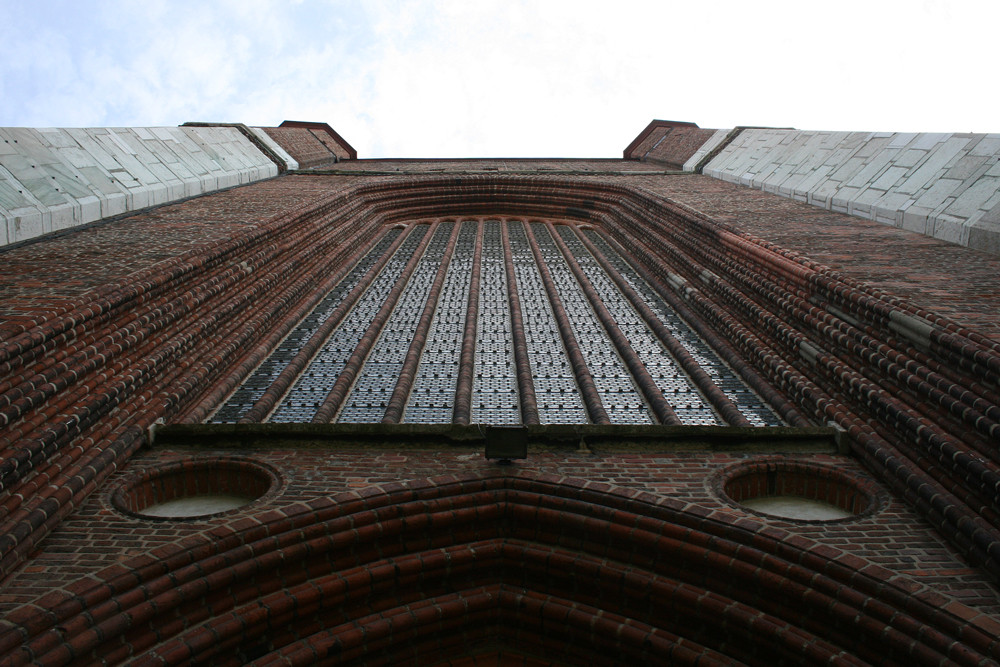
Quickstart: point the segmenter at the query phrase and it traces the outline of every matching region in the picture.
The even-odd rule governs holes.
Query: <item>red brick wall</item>
[[[716,130],[712,129],[692,128],[681,127],[672,129],[661,141],[654,142],[645,148],[641,148],[640,159],[652,161],[662,162],[678,169],[682,169],[687,160],[706,142],[713,136]]]
[[[189,537],[197,537],[214,528],[272,509],[282,510],[336,494],[445,475],[546,475],[605,483],[621,490],[630,489],[698,505],[734,520],[741,517],[812,539],[886,568],[888,577],[904,576],[990,613],[1000,613],[1000,595],[984,576],[966,563],[901,501],[893,498],[850,457],[812,454],[782,457],[700,452],[598,451],[591,453],[532,451],[528,458],[507,469],[485,459],[481,448],[450,447],[446,450],[413,448],[401,450],[383,446],[353,448],[340,446],[334,449],[279,449],[271,451],[178,450],[170,448],[140,454],[48,539],[32,561],[33,569],[16,576],[5,589],[7,604],[30,603],[45,587],[45,582],[68,586],[81,576]],[[139,518],[117,511],[111,498],[151,472],[190,460],[192,456],[257,461],[275,468],[281,477],[277,496],[216,518],[172,520]],[[830,470],[830,475],[875,489],[874,510],[856,518],[829,522],[798,521],[771,517],[740,507],[722,492],[728,471],[740,471],[748,461],[799,461]]]
[[[668,147],[658,159],[663,162],[683,164],[690,155],[716,131],[714,130],[700,130],[695,123],[674,121],[654,120],[626,147],[623,153],[623,157],[628,160],[644,160],[650,157],[650,151],[666,142]],[[693,143],[697,144],[691,148],[691,153],[686,157],[678,162],[676,158],[680,157],[679,150],[687,150],[687,145],[682,149],[678,149],[678,145]],[[704,137],[700,142],[697,137]]]
[[[282,478],[279,494],[245,510],[201,520],[149,520],[123,514],[110,505],[109,493],[132,476],[192,456],[192,451],[158,450],[143,455],[56,531],[28,568],[11,580],[5,599],[8,623],[20,623],[33,603],[52,610],[51,619],[70,629],[63,639],[37,625],[25,635],[36,657],[50,659],[67,645],[81,658],[113,662],[148,651],[170,662],[185,653],[209,660],[215,651],[249,658],[255,652],[309,647],[323,654],[328,633],[336,631],[341,650],[360,650],[340,626],[339,606],[324,610],[314,595],[353,609],[352,595],[367,595],[365,610],[421,619],[427,596],[438,606],[460,602],[461,624],[436,615],[422,633],[440,644],[416,645],[404,622],[395,624],[395,642],[410,654],[458,656],[502,639],[510,621],[502,618],[508,586],[520,591],[522,604],[537,604],[538,615],[523,615],[514,627],[528,645],[514,641],[509,647],[551,657],[567,642],[541,643],[535,633],[562,636],[570,627],[552,617],[569,586],[591,629],[572,629],[573,650],[590,650],[593,664],[615,664],[623,654],[656,661],[664,635],[643,621],[652,613],[658,626],[683,630],[692,654],[745,659],[799,652],[806,641],[816,657],[842,648],[871,660],[911,657],[918,665],[952,653],[929,627],[907,637],[905,623],[932,621],[984,651],[998,602],[993,586],[965,564],[902,504],[878,489],[875,512],[835,522],[800,522],[771,518],[742,509],[718,494],[727,471],[749,460],[747,455],[697,452],[534,452],[508,469],[485,460],[480,451],[458,448],[427,450],[377,447],[243,452],[235,456],[272,465]],[[850,458],[810,455],[810,466],[835,466],[841,475],[876,487]],[[668,574],[683,583],[648,609],[638,584],[660,591]],[[750,618],[764,619],[779,632],[753,638],[740,634]],[[638,633],[608,647],[601,643],[625,626]],[[445,567],[451,592],[440,598],[435,577]],[[376,618],[366,637],[369,652],[379,648]],[[493,619],[485,636],[476,629],[481,612]],[[859,621],[891,607],[893,617]],[[825,600],[840,579],[837,605]],[[101,633],[77,633],[90,624],[101,624]],[[268,619],[266,635],[253,629],[259,619]],[[464,638],[456,648],[437,633]],[[202,644],[201,621],[215,640]],[[537,573],[538,556],[548,563],[546,574]],[[492,587],[475,583],[490,579],[509,583]],[[541,580],[549,583],[534,603]],[[408,553],[420,554],[415,570]],[[244,620],[225,622],[233,612]],[[485,599],[469,591],[489,591]]]
[[[249,188],[239,188],[166,206],[76,230],[69,234],[49,237],[21,247],[4,251],[0,263],[0,340],[9,339],[26,328],[62,313],[92,298],[95,292],[136,283],[143,272],[155,272],[169,262],[186,255],[195,256],[242,234],[251,234],[255,228],[289,212],[293,212],[343,189],[338,184],[304,180],[275,179]]]
[[[337,161],[338,155],[328,144],[335,144],[332,140],[326,141],[320,139],[318,133],[306,128],[270,128],[266,127],[262,129],[299,163],[299,168],[304,169],[332,164]],[[324,139],[329,139],[328,135],[324,135]]]
[[[665,135],[670,134],[675,128],[665,126],[661,126],[654,129],[646,135],[638,145],[633,149],[628,157],[636,159],[641,159],[647,155],[648,151],[665,137]]]
[[[663,126],[656,128],[646,136],[630,154],[634,159],[658,162],[675,169],[681,169],[687,160],[706,142],[713,136],[716,130],[693,127],[671,127]]]
[[[1000,340],[1000,258],[922,235],[855,217],[832,212],[801,202],[702,176],[667,178],[636,176],[633,182],[641,182],[643,188],[679,203],[750,236],[771,242],[792,253],[828,267],[892,295],[912,301],[927,309],[962,323],[996,340]]]
[[[326,148],[340,159],[349,159],[351,154],[338,142],[325,131],[312,129],[310,131]]]
[[[667,171],[648,164],[617,159],[549,159],[545,158],[515,159],[433,159],[429,160],[385,159],[362,159],[339,162],[326,168],[342,173],[354,173],[361,172],[399,175],[447,173],[467,174],[486,173],[495,174],[550,175],[554,174],[611,177],[621,173],[636,172]]]
[[[169,647],[175,660],[196,644],[210,651],[216,635],[245,640],[228,610],[274,594],[274,611],[294,615],[286,589],[310,596],[303,572],[315,577],[324,595],[337,584],[326,575],[354,567],[349,582],[371,585],[373,556],[431,535],[434,567],[453,557],[471,569],[477,540],[504,558],[483,557],[505,585],[519,582],[504,557],[532,563],[532,585],[556,576],[566,557],[590,568],[597,559],[634,564],[662,586],[668,576],[648,554],[688,553],[681,588],[663,598],[685,604],[674,615],[742,612],[731,623],[762,642],[800,635],[788,620],[780,633],[755,628],[742,604],[758,604],[774,616],[773,602],[796,590],[797,611],[821,657],[839,641],[860,652],[885,649],[900,663],[957,659],[962,651],[995,652],[996,623],[920,583],[988,607],[982,575],[930,542],[915,515],[899,515],[893,533],[847,529],[840,533],[825,526],[812,535],[753,520],[711,495],[703,467],[720,461],[698,453],[695,461],[587,460],[560,454],[522,489],[456,466],[454,475],[406,485],[388,479],[434,475],[449,455],[373,461],[370,454],[317,463],[318,473],[271,460],[302,493],[293,504],[205,523],[193,534],[138,528],[133,552],[113,533],[83,553],[124,559],[93,578],[68,581],[87,572],[52,569],[53,580],[66,586],[41,599],[40,608],[20,604],[40,592],[38,584],[57,552],[40,540],[64,530],[125,520],[100,507],[107,478],[139,454],[148,425],[219,401],[320,295],[348,258],[344,248],[361,250],[380,223],[446,214],[510,215],[591,221],[632,249],[667,293],[730,348],[734,364],[802,420],[836,421],[849,431],[853,455],[973,563],[995,574],[997,549],[994,422],[1000,352],[973,331],[856,282],[858,275],[910,289],[934,304],[996,324],[996,311],[986,312],[989,261],[970,251],[917,244],[897,271],[891,263],[907,254],[905,233],[883,227],[880,236],[852,219],[697,176],[401,177],[290,176],[172,206],[62,239],[49,239],[4,253],[0,276],[13,289],[8,332],[0,344],[2,441],[0,563],[24,585],[0,627],[0,655],[12,655],[29,636],[36,649],[92,657],[95,650],[125,661],[130,646],[151,647],[158,622],[184,640]],[[513,597],[470,572],[468,597],[434,602],[474,605],[498,600],[498,623],[515,623],[521,601],[546,618],[572,616],[560,602]],[[285,566],[269,555],[264,571],[243,539],[268,540],[272,527],[293,559]],[[917,350],[891,326],[899,316],[924,318],[928,346]],[[327,463],[341,468],[327,479],[357,490],[354,496],[309,496],[309,480],[326,479]],[[750,237],[759,235],[837,260],[844,274],[803,259],[793,252]],[[512,500],[503,532],[492,532],[478,518],[496,519],[497,498]],[[584,595],[591,610],[623,593],[608,579],[597,579],[600,601]],[[417,497],[434,511],[401,519],[390,512]],[[203,619],[214,609],[213,632],[182,628],[169,619]],[[330,561],[327,550],[346,537],[354,564]],[[895,537],[916,549],[895,551],[880,567],[875,553]],[[624,649],[664,640],[655,630],[639,631]],[[305,533],[317,539],[318,561],[301,550]],[[688,464],[700,469],[698,490],[682,480]],[[649,519],[658,522],[636,544],[630,536]],[[167,537],[156,558],[137,553]],[[524,495],[538,492],[538,509],[529,511]],[[446,614],[441,625],[447,635],[459,622]],[[804,581],[830,600],[811,600]],[[809,624],[824,614],[829,633]],[[545,631],[522,628],[536,644]],[[372,524],[374,502],[388,503]],[[541,542],[544,557],[522,545]],[[864,614],[889,608],[881,621]],[[215,549],[236,549],[232,560]],[[567,477],[592,479],[591,488]],[[930,263],[951,256],[953,266]]]

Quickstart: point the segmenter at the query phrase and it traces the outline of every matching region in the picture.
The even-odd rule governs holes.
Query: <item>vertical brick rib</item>
[[[468,300],[457,384],[455,394],[453,416],[453,424],[469,424],[471,417],[472,388],[475,368],[475,349],[477,335],[481,272],[482,245],[484,226],[480,220],[477,224],[477,234],[469,288]]]
[[[439,223],[434,222],[408,262],[393,288],[387,296],[384,303],[367,329],[349,358],[335,384],[311,420],[312,423],[329,423],[337,413],[378,336],[394,309],[401,295],[435,233]]]
[[[733,402],[715,383],[692,356],[670,332],[662,322],[645,302],[614,268],[603,254],[585,235],[576,234],[581,241],[663,344],[671,355],[729,425],[734,426],[747,427],[753,425]]]
[[[146,399],[152,400],[148,387],[177,355],[183,355],[186,365],[197,374],[206,369],[201,362],[203,350],[219,350],[221,337],[234,325],[243,326],[262,317],[266,323],[279,317],[264,296],[274,297],[275,301],[295,300],[308,285],[285,267],[309,267],[321,262],[323,247],[331,238],[315,245],[305,256],[306,263],[293,265],[289,263],[276,270],[268,270],[270,263],[285,247],[303,243],[300,234],[280,245],[268,244],[265,251],[246,255],[240,264],[205,262],[197,276],[198,281],[182,294],[172,294],[169,299],[145,302],[138,296],[139,304],[128,310],[129,325],[114,332],[117,342],[110,343],[117,355],[98,354],[99,347],[86,347],[84,351],[103,363],[103,385],[82,379],[85,373],[77,368],[76,384],[63,391],[59,401],[41,405],[30,415],[5,433],[20,442],[15,457],[2,456],[5,463],[19,462],[12,477],[4,476],[4,488],[35,471],[31,484],[44,489],[51,478],[90,456],[92,446],[67,448],[67,444],[86,431],[124,400],[132,401],[133,406]],[[186,381],[158,384],[158,398],[168,416],[190,390],[190,383]],[[41,496],[31,493],[7,496],[18,503],[29,496],[34,503]],[[71,413],[65,412],[68,405],[77,405],[80,409]]]
[[[537,265],[558,326],[563,343],[569,358],[589,416],[592,422],[599,424],[610,424],[611,422],[598,393],[592,376],[577,342],[572,332],[571,326],[548,267],[545,262],[529,224],[525,221],[524,229]]]
[[[200,251],[188,251],[132,275],[129,279],[91,290],[87,302],[16,336],[11,342],[14,348],[0,343],[0,374],[12,373],[0,383],[0,392],[4,392],[36,374],[62,367],[81,352],[85,355],[104,354],[107,360],[149,337],[132,337],[138,328],[167,327],[162,318],[181,309],[194,307],[188,298],[176,305],[177,290],[205,281],[223,279],[222,273],[238,255],[255,272],[293,248],[310,261],[322,252],[329,239],[326,233],[317,238],[313,223],[316,218],[328,216],[334,204],[328,203],[272,218],[263,225],[224,241],[211,243]],[[23,351],[15,357],[6,356],[6,352],[15,348]],[[38,378],[33,384],[40,387],[53,380]],[[0,396],[0,406],[6,400]]]
[[[248,378],[251,374],[275,349],[285,336],[297,326],[350,271],[357,262],[374,248],[383,234],[378,234],[341,264],[339,270],[332,274],[317,288],[306,293],[307,300],[300,303],[283,318],[278,321],[279,328],[272,331],[267,338],[252,347],[227,366],[236,369],[227,376],[216,382],[197,404],[189,408],[179,416],[178,423],[199,423],[221,405],[229,394]],[[255,318],[246,323],[238,335],[228,341],[228,350],[241,350],[253,334],[259,320]],[[347,248],[357,247],[363,238],[363,232],[359,231],[351,236],[343,245]],[[296,282],[296,287],[301,283],[306,288],[316,279],[312,273],[305,273]],[[224,350],[217,350],[219,367],[228,361]]]
[[[912,409],[900,398],[889,393],[888,389],[869,379],[856,369],[857,361],[849,362],[840,359],[838,352],[828,350],[819,339],[790,326],[779,314],[772,312],[684,253],[669,241],[658,239],[657,243],[664,250],[664,255],[677,263],[687,275],[697,275],[708,291],[727,306],[730,316],[737,316],[754,325],[758,337],[771,341],[770,345],[797,356],[821,371],[817,384],[825,378],[824,389],[831,396],[840,391],[855,400],[858,404],[880,415],[880,421],[905,439],[919,445],[923,453],[911,460],[918,461],[920,456],[929,455],[939,461],[944,468],[954,474],[956,483],[965,482],[988,505],[1000,509],[1000,497],[996,494],[1000,486],[1000,474],[993,465],[970,453],[945,428]]]
[[[682,422],[665,398],[627,338],[620,329],[617,323],[574,256],[554,227],[551,222],[545,222],[546,226],[556,245],[559,249],[602,325],[631,373],[636,384],[659,422],[670,425],[680,425]]]
[[[123,425],[138,429],[140,436],[156,417],[164,414],[159,398],[183,384],[179,379],[187,370],[185,365],[168,366],[169,360],[180,355],[191,356],[196,346],[211,338],[220,322],[228,321],[231,314],[243,312],[239,304],[252,303],[254,291],[243,291],[234,299],[214,311],[212,317],[197,320],[157,349],[156,354],[132,365],[114,364],[121,369],[119,374],[107,380],[107,392],[99,392],[83,406],[89,416],[77,422],[65,439],[86,433],[90,446],[72,448],[58,458],[49,460],[48,470],[41,472],[19,487],[20,493],[9,496],[3,512],[12,514],[5,525],[0,527],[0,534],[10,538],[0,539],[0,550],[6,562],[8,544],[16,544],[13,558],[21,558],[31,549],[30,545],[41,538],[75,507],[76,495],[67,500],[74,493],[85,495],[95,487],[95,479],[105,477],[122,459],[117,457],[112,463],[107,457],[110,439]],[[132,397],[130,418],[120,414],[95,421],[103,408],[108,411],[134,388],[143,386],[143,392]],[[171,368],[166,374],[158,376],[153,373],[159,368]],[[18,509],[21,498],[31,498],[26,507]],[[129,450],[133,452],[141,445],[141,441]]]
[[[424,348],[440,295],[455,248],[462,223],[457,221],[454,225],[420,318],[405,357],[398,379],[381,423],[398,423],[402,418],[421,356]]]
[[[537,407],[537,402],[524,330],[522,314],[511,248],[507,221],[502,221],[501,225],[505,267],[507,278],[507,287],[514,353],[520,400],[522,420],[523,424],[539,424],[540,420]]]
[[[669,288],[660,280],[652,274],[645,264],[639,261],[634,266],[639,276],[654,288],[672,309],[680,315],[704,340],[708,342],[743,379],[769,404],[773,407],[789,425],[803,427],[810,426],[814,423],[807,417],[763,376],[733,346],[729,340],[740,341],[740,338],[729,338],[718,335],[708,322],[697,312],[688,306]],[[647,257],[646,261],[653,261],[648,258],[656,257],[663,267],[668,265],[647,246],[635,237],[633,244],[639,255]],[[607,241],[612,242],[605,233],[601,231]],[[632,256],[638,256],[633,251]]]
[[[697,226],[671,228],[671,246],[665,250],[676,258],[681,252],[687,259],[678,262],[696,261],[700,266],[689,277],[698,275],[706,266],[751,300],[764,306],[776,317],[812,339],[809,345],[820,345],[856,368],[878,368],[880,391],[906,400],[909,408],[916,408],[938,425],[977,450],[980,455],[996,459],[994,444],[971,431],[995,438],[1000,431],[1000,423],[988,415],[991,404],[970,387],[967,392],[963,378],[952,376],[951,380],[931,372],[907,358],[914,350],[894,349],[882,341],[885,330],[857,328],[811,303],[816,287],[810,277],[821,267],[785,256],[784,251],[748,238],[739,238],[726,232],[699,233]],[[876,302],[862,294],[865,288],[830,274],[823,281],[835,279],[839,285],[837,306],[865,321],[874,316],[883,320],[881,327],[892,329],[901,304],[887,305],[881,295]],[[789,344],[788,336],[773,332],[766,334],[793,355],[798,355],[799,342]],[[746,314],[748,301],[729,292],[722,297]],[[857,388],[846,376],[839,374],[829,378],[853,394]],[[749,321],[769,322],[757,314],[748,314]],[[948,413],[961,423],[952,423],[943,417]],[[906,397],[909,389],[917,395]]]
[[[742,260],[730,258],[723,253],[711,253],[707,250],[703,253],[734,279],[733,284],[746,293],[756,293],[779,308],[781,312],[790,316],[824,339],[851,353],[851,358],[858,358],[866,368],[878,368],[890,383],[895,383],[927,398],[944,412],[953,416],[959,423],[949,429],[956,437],[964,439],[984,456],[996,458],[994,441],[1000,433],[1000,409],[970,391],[965,390],[964,383],[955,383],[912,360],[904,350],[894,350],[880,340],[875,332],[871,335],[809,302],[790,285],[778,283],[759,271],[750,270]],[[970,427],[994,440],[976,441],[969,431]],[[891,394],[898,394],[894,387],[883,380],[879,384]],[[936,419],[942,427],[948,428],[948,424],[942,419]],[[913,406],[914,398],[908,402]]]
[[[112,360],[119,360],[128,354],[141,354],[157,335],[185,326],[185,319],[198,309],[239,285],[253,269],[263,266],[278,254],[277,249],[268,249],[250,255],[240,264],[217,265],[199,272],[204,281],[188,289],[179,298],[175,295],[155,304],[143,303],[136,304],[136,314],[129,314],[130,321],[124,326],[111,331],[92,344],[56,364],[43,373],[27,379],[0,397],[0,427],[8,426],[45,404],[52,396],[71,387],[98,370],[107,369]]]
[[[291,385],[299,376],[355,303],[375,279],[408,235],[409,231],[400,235],[379,259],[303,346],[271,385],[239,421],[239,423],[255,423],[263,421],[287,392]]]
[[[40,474],[35,479],[42,479],[43,464],[72,440],[149,382],[180,355],[192,355],[200,341],[214,335],[219,326],[237,313],[246,315],[263,289],[276,289],[273,275],[255,281],[252,286],[237,290],[232,289],[245,269],[236,270],[226,265],[207,278],[139,320],[143,327],[130,331],[127,344],[119,345],[120,354],[114,358],[99,355],[102,371],[103,384],[94,380],[80,381],[62,392],[61,401],[40,406],[19,423],[4,431],[0,441],[14,443],[14,449],[2,451],[0,470],[0,487],[8,489],[32,471]],[[203,317],[186,317],[209,303],[215,304]],[[85,453],[80,447],[69,450],[74,459]],[[257,267],[259,253],[249,256]],[[20,501],[22,494],[7,499]]]
[[[982,507],[982,502],[972,496],[968,483],[945,487],[920,467],[920,454],[916,453],[903,441],[890,442],[871,426],[864,414],[858,415],[799,371],[766,343],[761,341],[736,318],[723,310],[678,276],[674,288],[708,321],[719,327],[771,376],[778,385],[823,419],[838,422],[851,436],[853,451],[861,461],[874,469],[884,471],[883,480],[924,514],[930,522],[955,540],[966,555],[993,574],[1000,572],[1000,541],[995,530],[972,507]],[[665,299],[680,312],[680,300],[673,290],[654,280],[652,284]],[[816,356],[823,364],[830,360],[825,353]],[[646,243],[636,240],[637,247],[644,247]]]
[[[266,330],[268,323],[281,316],[272,304],[296,301],[308,285],[283,270],[266,271],[254,270],[251,281],[237,283],[240,289],[232,289],[215,279],[226,272],[223,267],[212,276],[152,312],[166,312],[172,302],[183,303],[190,309],[202,301],[201,292],[216,300],[213,309],[199,317],[184,317],[157,333],[135,333],[137,343],[104,366],[104,385],[81,382],[63,394],[61,402],[44,406],[17,428],[27,428],[38,419],[60,424],[60,430],[48,429],[22,438],[22,444],[36,442],[42,447],[28,464],[19,465],[14,472],[18,480],[33,472],[31,479],[19,484],[19,493],[8,495],[0,512],[4,517],[28,498],[27,506],[38,506],[52,495],[48,489],[60,489],[82,469],[89,469],[110,424],[116,427],[122,423],[122,412],[111,418],[107,413],[127,399],[133,414],[138,415],[147,403],[156,414],[143,424],[145,429],[156,417],[170,416],[198,384],[192,378],[213,370],[201,362],[206,351],[213,355],[224,349],[241,349],[250,345],[221,344],[220,339],[237,326],[243,333]],[[318,244],[305,265],[304,272],[322,261],[323,245]],[[87,435],[87,447],[66,447],[69,442],[83,434]],[[73,415],[64,413],[65,406],[76,404],[83,410]],[[181,354],[186,363],[174,369],[169,362]],[[245,260],[251,267],[260,268],[255,259],[261,255],[256,253]],[[166,375],[157,374],[165,368],[169,369]],[[342,232],[337,231],[327,244]]]

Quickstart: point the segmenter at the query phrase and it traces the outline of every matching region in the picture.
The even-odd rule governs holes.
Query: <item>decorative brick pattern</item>
[[[373,174],[289,176],[107,223],[66,239],[47,239],[3,253],[4,315],[0,353],[0,569],[3,575],[0,659],[10,663],[122,663],[141,655],[164,662],[267,659],[306,662],[316,655],[362,661],[447,660],[479,652],[497,631],[531,657],[577,660],[576,650],[600,664],[710,661],[917,664],[984,664],[998,658],[995,579],[1000,573],[999,344],[987,337],[997,331],[995,259],[882,227],[884,236],[849,218],[818,210],[825,229],[796,221],[813,208],[694,175]],[[142,451],[148,429],[157,419],[200,421],[253,370],[388,225],[449,216],[515,216],[526,221],[583,224],[636,260],[637,270],[791,424],[835,422],[847,432],[851,456],[817,460],[858,475],[861,465],[893,496],[879,513],[834,525],[796,524],[751,516],[712,493],[710,477],[741,457],[703,452],[671,456],[533,453],[528,466],[499,474],[473,452],[364,449],[349,454],[298,450],[252,454],[279,470],[287,485],[281,496],[250,512],[152,527],[108,508],[106,483],[115,473],[191,456],[190,452]],[[930,292],[892,295],[886,286],[924,277]],[[962,268],[964,283],[937,267],[942,256]],[[887,270],[911,246],[917,259]],[[55,270],[101,252],[72,272]],[[868,268],[851,255],[868,250]]]
[[[79,660],[211,658],[237,654],[244,660],[313,650],[388,660],[417,651],[425,659],[459,655],[493,636],[527,635],[535,655],[552,656],[570,641],[591,651],[599,664],[619,664],[622,653],[652,663],[677,650],[753,663],[779,655],[798,663],[806,645],[812,660],[849,653],[865,661],[931,663],[944,658],[972,664],[997,650],[986,611],[996,608],[998,596],[896,500],[869,516],[825,526],[753,516],[717,498],[706,482],[716,472],[746,459],[745,455],[690,453],[536,453],[508,470],[485,461],[479,451],[370,449],[269,451],[252,455],[273,465],[287,481],[283,493],[265,506],[223,518],[169,522],[145,520],[113,512],[103,494],[89,501],[74,520],[66,521],[36,560],[67,586],[35,599],[51,613],[36,623],[14,610],[0,641],[15,665],[28,653],[45,662],[70,649]],[[135,459],[139,467],[187,457],[190,453],[161,450]],[[812,457],[811,465],[833,465],[848,474],[864,475],[845,457]],[[393,626],[394,650],[380,641],[380,623],[391,618],[416,624]],[[11,588],[30,598],[33,573],[23,572]],[[972,590],[980,610],[955,601]],[[480,629],[476,614],[485,614],[499,629]],[[923,571],[910,566],[915,552],[924,556]],[[762,617],[775,631],[757,637]],[[445,635],[461,632],[464,640],[450,645]],[[51,628],[57,623],[70,633],[64,640]],[[951,577],[950,586],[923,581]],[[527,614],[523,605],[532,600],[537,613]],[[364,641],[349,630],[365,626]],[[163,623],[178,613],[185,623]],[[554,644],[541,641],[549,633],[559,638]]]

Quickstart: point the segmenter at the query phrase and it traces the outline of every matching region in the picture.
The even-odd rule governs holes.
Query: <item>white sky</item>
[[[616,157],[652,118],[691,121],[710,128],[756,125],[837,130],[1000,132],[997,53],[1000,0],[685,1],[680,2],[465,0],[435,2],[303,0],[128,0],[106,1],[0,0],[0,126],[56,127],[177,125],[186,121],[220,121],[273,126],[286,119],[328,122],[365,157],[488,157],[495,156]]]

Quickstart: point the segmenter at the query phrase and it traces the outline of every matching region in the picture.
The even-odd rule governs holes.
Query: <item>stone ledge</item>
[[[277,176],[279,167],[236,127],[160,127],[156,128],[118,128],[62,129],[0,128],[0,218],[5,224],[0,240],[4,246],[100,220],[205,193]]]
[[[1000,206],[1000,134],[975,134],[824,132],[778,129],[746,128],[737,133],[717,132],[684,167],[701,167],[705,175],[803,201],[830,210],[847,213],[986,252],[1000,254],[1000,228],[997,211]]]
[[[240,448],[247,449],[286,447],[309,448],[334,448],[353,447],[398,449],[449,446],[482,447],[491,428],[485,425],[348,423],[342,424],[308,424],[259,423],[255,424],[185,424],[157,425],[149,432],[152,447]],[[555,449],[596,447],[604,450],[712,451],[770,453],[837,453],[839,437],[837,429],[825,427],[762,427],[561,424],[506,427],[524,431],[530,448]]]

